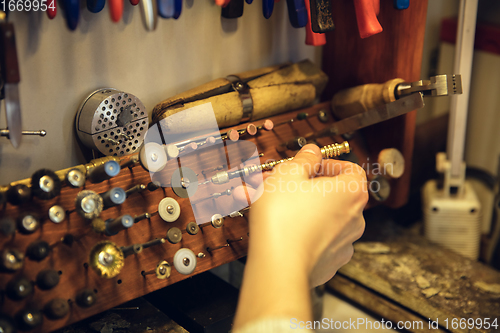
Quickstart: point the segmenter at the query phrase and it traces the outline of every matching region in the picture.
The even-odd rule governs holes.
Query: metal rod
[[[462,75],[462,81],[463,93],[459,95],[451,95],[450,116],[448,130],[448,136],[447,157],[451,164],[451,176],[454,178],[460,178],[461,166],[463,161],[468,105],[469,98],[474,46],[474,42],[476,26],[478,0],[460,0],[459,21],[457,31],[457,37],[454,66],[454,73],[458,73]]]
[[[224,248],[224,247],[228,247],[231,245],[227,243],[226,244],[216,247],[212,248],[208,247],[206,248],[208,252],[212,253],[211,252],[213,251]]]
[[[24,135],[34,135],[43,137],[46,136],[47,132],[44,130],[40,130],[38,131],[22,131],[21,134]],[[3,136],[8,137],[10,133],[9,129],[0,129],[0,136]]]
[[[226,241],[228,244],[241,241],[243,240],[243,237],[239,237],[241,238],[233,239],[227,239]]]

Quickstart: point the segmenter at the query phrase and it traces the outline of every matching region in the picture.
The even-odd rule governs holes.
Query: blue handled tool
[[[393,3],[394,8],[397,9],[401,10],[406,9],[409,7],[410,0],[394,0]]]
[[[180,16],[182,8],[182,0],[159,0],[157,1],[158,7],[158,11],[159,15],[163,18],[173,18],[177,19]]]
[[[178,19],[180,17],[182,10],[182,0],[174,0],[174,13],[173,17],[174,19]]]
[[[104,8],[105,4],[105,0],[87,0],[87,8],[90,12],[94,13],[98,13],[99,12]]]
[[[67,25],[70,30],[75,30],[77,27],[79,19],[80,10],[79,5],[80,5],[79,0],[63,0],[64,5],[64,9],[66,20]]]
[[[271,16],[273,11],[274,5],[274,0],[263,0],[263,14],[266,19],[269,19]]]
[[[300,28],[305,27],[308,21],[308,15],[304,0],[287,0],[287,5],[289,18],[291,25],[295,28]]]
[[[252,0],[246,0],[247,5],[248,4],[250,4],[254,1]]]

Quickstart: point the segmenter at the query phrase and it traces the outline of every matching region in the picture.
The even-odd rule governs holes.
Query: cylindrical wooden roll
[[[205,119],[197,112],[188,112],[181,117],[168,117],[182,111],[207,103],[211,103],[219,128],[224,128],[237,124],[241,121],[243,114],[243,109],[240,97],[236,91],[224,94],[215,96],[185,104],[181,107],[170,109],[163,114],[162,123],[162,130],[166,131],[170,134],[175,134],[189,132],[193,132],[213,127],[213,118]],[[250,89],[253,101],[253,115],[252,120],[264,118],[290,110],[302,108],[312,104],[316,96],[316,88],[311,84],[280,84],[282,85],[272,86],[262,88]]]
[[[236,75],[242,81],[247,83],[248,92],[251,97],[253,105],[250,120],[260,119],[288,111],[306,107],[313,104],[315,98],[319,96],[325,88],[328,78],[317,66],[307,60],[292,65],[269,67]],[[230,81],[223,77],[163,101],[153,109],[153,122],[162,121],[162,128],[172,134],[199,131],[212,124],[211,119],[204,119],[195,112],[188,112],[179,117],[169,117],[179,112],[207,103],[211,103],[219,128],[223,128],[240,123],[243,117],[243,105],[240,93],[234,90]]]

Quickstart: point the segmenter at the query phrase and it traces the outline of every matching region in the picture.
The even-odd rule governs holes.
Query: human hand
[[[362,213],[368,199],[366,175],[363,169],[357,165],[349,162],[336,160],[322,160],[320,150],[316,145],[306,145],[295,157],[293,161],[281,164],[270,173],[264,173],[264,185],[256,190],[248,186],[236,188],[234,192],[236,199],[245,200],[245,190],[250,197],[263,194],[251,207],[250,216],[250,253],[254,250],[264,250],[268,258],[276,254],[275,260],[293,260],[297,268],[305,271],[308,275],[311,287],[324,283],[333,277],[337,270],[351,259],[353,252],[352,243],[361,237],[364,230],[364,220]]]
[[[233,192],[236,199],[242,202],[247,202],[247,196],[255,198],[262,194],[251,206],[249,226],[250,231],[248,256],[234,326],[236,330],[251,322],[266,318],[297,318],[304,321],[312,319],[310,288],[328,281],[340,267],[349,261],[353,253],[353,242],[362,236],[364,229],[364,220],[362,213],[368,199],[366,176],[362,168],[350,162],[334,160],[322,160],[319,147],[313,145],[305,145],[292,161],[278,165],[271,173],[264,174],[264,183],[256,190],[249,186],[257,179],[248,179],[246,187],[239,187]]]

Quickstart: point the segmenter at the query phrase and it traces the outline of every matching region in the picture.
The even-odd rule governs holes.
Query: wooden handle
[[[335,116],[341,119],[360,113],[368,111],[381,105],[395,101],[396,99],[394,92],[395,89],[398,84],[405,81],[402,79],[397,78],[381,84],[367,84],[343,90],[335,94],[332,100],[332,111]]]

